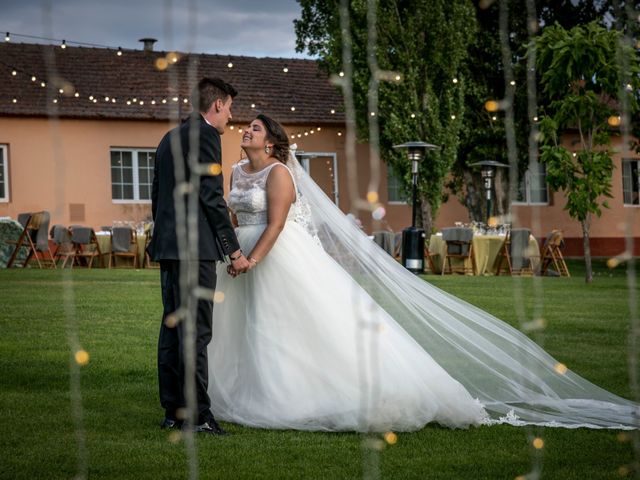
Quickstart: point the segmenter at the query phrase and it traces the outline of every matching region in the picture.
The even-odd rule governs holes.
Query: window
[[[8,164],[7,145],[0,145],[0,202],[9,202],[9,187],[8,183],[9,179],[8,172]]]
[[[532,165],[524,174],[520,180],[518,187],[516,203],[529,204],[548,204],[548,190],[546,182],[546,169],[544,164],[537,163]]]
[[[393,203],[408,203],[406,196],[403,190],[400,178],[394,171],[391,165],[387,165],[387,182],[388,198],[388,202]]]
[[[623,201],[624,205],[640,205],[640,159],[622,159],[623,191]]]
[[[112,200],[117,203],[129,203],[133,202],[142,203],[150,202],[151,198],[151,189],[155,159],[155,152],[151,150],[123,149],[111,149],[111,166]]]

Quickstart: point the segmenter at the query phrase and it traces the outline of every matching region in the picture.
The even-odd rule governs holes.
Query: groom
[[[183,424],[185,402],[184,341],[184,322],[168,316],[179,309],[181,299],[180,262],[193,262],[192,267],[198,269],[199,285],[213,291],[216,285],[215,263],[228,256],[234,269],[241,273],[248,269],[249,263],[240,250],[223,196],[223,177],[221,173],[221,135],[232,116],[230,108],[237,92],[232,86],[217,78],[203,78],[192,93],[193,114],[191,118],[164,136],[156,150],[152,195],[153,235],[148,250],[152,259],[160,263],[163,315],[158,344],[158,366],[160,401],[166,413],[160,428],[177,428]],[[199,180],[198,221],[198,251],[196,257],[189,257],[189,252],[178,250],[177,232],[178,225],[190,235],[186,218],[177,218],[174,202],[175,189],[174,162],[181,162],[187,182],[191,175],[188,159],[191,152],[197,152],[198,162],[212,166]],[[212,300],[199,299],[197,304],[196,329],[196,370],[197,418],[195,431],[221,435],[227,434],[216,422],[210,409],[211,402],[208,393],[208,370],[207,347],[212,337]],[[191,127],[194,122],[199,131],[197,144],[190,144],[193,139]],[[173,158],[179,149],[179,158]],[[189,201],[184,195],[185,204]]]

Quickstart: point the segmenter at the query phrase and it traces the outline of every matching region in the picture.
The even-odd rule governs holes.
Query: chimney
[[[153,47],[155,42],[157,42],[157,39],[153,38],[143,38],[138,41],[143,42],[144,46],[143,50],[146,51],[153,51]]]

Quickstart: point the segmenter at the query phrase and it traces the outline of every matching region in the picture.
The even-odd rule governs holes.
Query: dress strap
[[[286,169],[290,176],[294,186],[294,191],[296,199],[294,200],[294,204],[297,199],[298,195],[297,194],[297,185],[294,177],[293,174],[289,168],[285,164],[278,161],[272,164],[265,168],[267,180],[268,176],[271,171],[276,165],[280,165]]]

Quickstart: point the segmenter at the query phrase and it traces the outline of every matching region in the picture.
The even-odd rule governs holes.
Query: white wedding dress
[[[225,295],[213,308],[213,339],[209,347],[209,391],[214,416],[223,420],[260,428],[338,431],[414,431],[433,421],[448,427],[501,423],[602,428],[636,428],[637,406],[596,386],[569,371],[557,373],[557,363],[526,336],[492,316],[432,286],[408,272],[369,239],[324,196],[293,158],[288,164],[296,185],[297,197],[281,233],[271,251],[256,267],[234,279],[227,275],[224,264],[219,264],[217,291]],[[272,168],[289,168],[277,163],[251,175],[243,170],[246,161],[235,164],[228,204],[238,219],[237,235],[243,252],[250,253],[267,224],[266,180]]]

